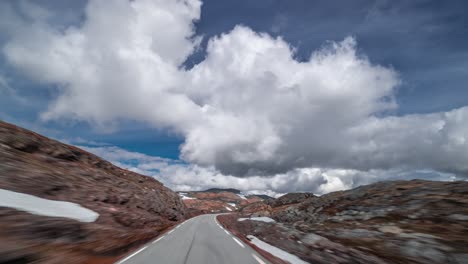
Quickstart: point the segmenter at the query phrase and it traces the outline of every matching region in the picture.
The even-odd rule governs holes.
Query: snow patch
[[[226,203],[232,207],[236,208],[237,210],[237,208],[236,204],[232,203]]]
[[[94,222],[99,217],[98,213],[89,209],[85,208],[78,204],[69,202],[51,200],[42,198],[32,195],[1,189],[0,190],[0,207],[7,207],[37,215],[53,217],[61,217],[68,218],[83,222]]]
[[[273,255],[274,256],[279,258],[292,264],[309,264],[309,263],[302,260],[296,256],[289,253],[283,250],[273,246],[263,241],[252,235],[248,235],[247,237],[251,242],[253,244],[263,250]]]
[[[179,193],[179,195],[183,201],[184,200],[197,199],[195,198],[186,196],[187,193]]]
[[[249,220],[265,222],[269,223],[276,222],[274,219],[267,217],[253,217],[249,218],[239,218],[238,221],[242,221]]]
[[[226,206],[225,207],[228,211],[232,211],[232,209]]]
[[[237,194],[239,197],[245,200],[247,200],[247,199],[244,195],[240,194]]]

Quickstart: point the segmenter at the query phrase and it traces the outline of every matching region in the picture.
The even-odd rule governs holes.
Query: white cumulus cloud
[[[335,191],[344,190],[383,180],[421,179],[451,181],[461,179],[455,175],[450,173],[442,173],[429,170],[410,171],[400,170],[375,170],[367,171],[336,169],[306,168],[296,169],[283,173],[266,176],[237,177],[222,174],[213,167],[202,167],[192,164],[186,164],[182,162],[129,151],[115,146],[93,147],[79,146],[82,148],[108,160],[116,165],[138,173],[154,177],[173,190],[182,191],[199,191],[211,188],[236,188],[248,194],[265,194],[276,197],[289,192],[312,192],[319,195]]]
[[[196,36],[194,22],[201,17],[200,0],[115,1],[91,0],[86,6],[84,23],[62,29],[48,23],[45,15],[38,11],[30,12],[33,23],[27,23],[17,16],[9,15],[8,25],[16,25],[18,30],[10,31],[10,36],[3,48],[3,54],[9,63],[35,80],[56,85],[59,94],[41,116],[46,120],[65,118],[83,120],[104,128],[122,119],[130,119],[148,123],[158,128],[167,128],[183,136],[185,141],[181,148],[181,157],[195,168],[189,172],[195,182],[197,178],[221,181],[229,176],[240,185],[256,181],[280,192],[272,183],[302,178],[318,187],[322,181],[349,187],[345,180],[349,172],[342,175],[338,171],[363,172],[386,170],[417,170],[430,169],[468,175],[468,107],[456,109],[449,112],[400,116],[391,116],[398,106],[394,96],[401,79],[393,68],[373,64],[365,55],[357,53],[357,42],[351,36],[339,42],[327,42],[324,47],[312,53],[307,61],[298,61],[295,56],[295,49],[282,38],[256,32],[245,26],[237,26],[230,31],[209,39],[205,59],[190,69],[185,68],[184,62],[199,46],[200,36]],[[167,172],[178,176],[183,168],[170,167]],[[264,182],[262,176],[272,176],[271,184]],[[200,177],[207,170],[214,176]],[[249,181],[232,176],[250,176]],[[322,192],[336,188],[324,186]],[[22,8],[33,8],[29,4]]]

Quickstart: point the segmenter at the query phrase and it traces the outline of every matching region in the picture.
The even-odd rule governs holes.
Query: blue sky
[[[311,52],[319,48],[328,40],[338,41],[350,35],[355,36],[359,43],[359,48],[369,57],[372,62],[393,67],[402,75],[403,83],[396,95],[400,106],[398,112],[402,114],[443,111],[466,105],[468,101],[468,51],[468,23],[465,11],[468,7],[467,1],[314,1],[303,1],[240,1],[205,1],[202,18],[198,26],[197,31],[208,36],[216,35],[229,30],[239,23],[247,25],[258,31],[262,31],[281,36],[298,49],[298,58],[308,58]]]
[[[352,49],[362,58],[373,65],[396,73],[399,84],[392,84],[391,91],[382,92],[382,98],[394,98],[396,106],[369,112],[369,116],[398,117],[455,111],[468,105],[468,17],[465,12],[468,8],[467,1],[377,1],[373,0],[347,1],[315,1],[305,0],[283,1],[279,0],[235,1],[205,0],[199,10],[193,9],[190,38],[202,37],[200,44],[187,53],[179,67],[190,71],[193,67],[207,61],[208,53],[207,43],[222,34],[235,35],[230,33],[236,26],[241,25],[256,33],[264,32],[273,38],[280,37],[294,50],[293,59],[298,62],[308,62],[312,53],[323,49],[332,43],[338,43],[351,36],[357,44]],[[95,124],[96,117],[89,117],[83,112],[81,118],[67,116],[45,120],[40,118],[66,89],[68,79],[45,81],[31,73],[32,66],[26,66],[22,57],[20,61],[4,48],[8,45],[16,45],[37,54],[45,49],[12,40],[29,39],[22,35],[36,24],[63,34],[69,27],[80,28],[94,15],[89,13],[94,7],[100,13],[99,5],[90,5],[86,11],[87,1],[38,0],[34,1],[5,1],[1,2],[3,18],[0,22],[0,43],[3,48],[0,64],[0,118],[59,139],[100,142],[134,152],[178,160],[180,153],[180,145],[196,130],[185,131],[185,125],[168,124],[140,117],[112,116],[110,121],[106,119],[105,127]],[[393,169],[394,165],[381,161],[375,166],[343,161],[322,161],[325,157],[329,160],[328,147],[320,153],[309,154],[307,150],[298,150],[292,161],[274,165],[276,169],[266,173],[280,173],[309,166],[332,168],[365,170],[374,169]],[[220,158],[193,157],[191,149],[185,157],[187,163],[203,166],[213,166],[226,174],[244,174],[251,168],[261,172],[272,166],[269,162],[232,162],[232,156],[227,161]],[[449,170],[445,164],[432,168],[419,160],[409,164],[410,168],[424,169]],[[217,148],[214,153],[230,155],[236,151]],[[204,102],[203,95],[190,96],[195,103]],[[167,33],[151,35],[156,42]],[[132,86],[122,87],[132,93]],[[112,0],[103,5],[115,5]],[[304,155],[306,162],[299,161]],[[425,156],[424,152],[415,155]],[[281,140],[288,142],[280,135]],[[48,57],[40,57],[46,61]]]

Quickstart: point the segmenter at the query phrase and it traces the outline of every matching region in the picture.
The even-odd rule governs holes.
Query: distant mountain
[[[202,191],[198,191],[200,192],[215,193],[228,192],[240,195],[242,193],[240,190],[232,188],[212,188]],[[256,197],[260,198],[264,200],[272,200],[276,199],[272,197],[267,195],[261,194],[251,194],[249,195],[245,195],[245,197]]]
[[[241,192],[240,190],[231,188],[224,189],[220,188],[211,188],[204,191],[200,191],[203,192],[217,193],[224,192],[230,192],[236,194],[240,194]]]
[[[56,263],[58,259],[67,259],[66,263],[112,263],[102,258],[116,256],[137,245],[141,244],[158,235],[163,230],[188,217],[187,208],[176,193],[165,187],[153,178],[122,169],[94,155],[76,147],[64,144],[19,127],[0,121],[0,190],[5,194],[26,197],[38,204],[32,211],[23,209],[26,198],[14,200],[4,197],[0,198],[0,263],[24,263],[35,262],[39,259],[45,263]],[[97,216],[81,223],[78,218],[67,217],[65,205],[68,209],[74,207]],[[51,210],[49,204],[61,204],[57,210]],[[54,212],[62,214],[66,217],[53,217]],[[70,217],[79,212],[69,212]],[[100,255],[100,260],[92,259]],[[40,212],[35,214],[26,212]]]
[[[248,195],[248,197],[253,196],[259,197],[260,198],[264,200],[272,200],[276,199],[272,197],[267,195],[261,194],[251,194],[253,195]]]

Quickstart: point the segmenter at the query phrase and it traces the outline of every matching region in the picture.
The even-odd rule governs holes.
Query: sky
[[[263,193],[275,196],[288,192],[305,191],[322,194],[383,180],[419,179],[438,180],[465,180],[468,176],[468,21],[466,1],[406,1],[360,0],[356,1],[264,0],[251,1],[199,0],[114,0],[66,1],[52,0],[20,1],[6,0],[0,2],[0,119],[81,147],[125,168],[154,177],[175,190],[201,190],[213,187],[239,189],[247,193]]]

